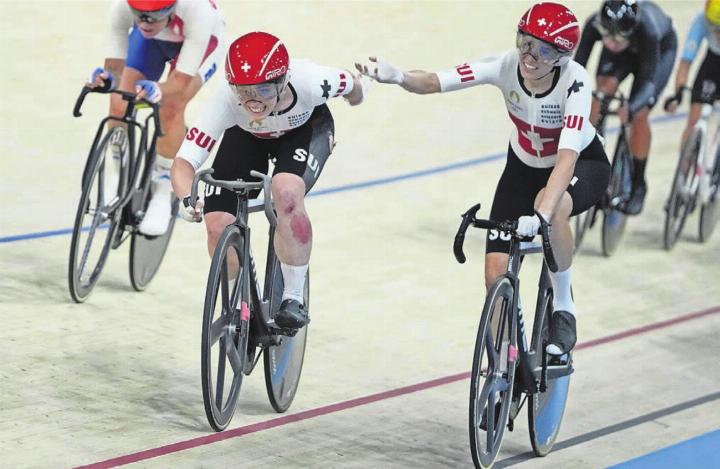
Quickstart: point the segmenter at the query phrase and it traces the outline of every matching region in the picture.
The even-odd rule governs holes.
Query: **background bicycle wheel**
[[[335,467],[466,467],[471,464],[466,432],[468,373],[483,294],[482,282],[484,239],[472,232],[465,246],[470,261],[461,267],[452,259],[451,244],[461,211],[476,202],[484,203],[479,215],[486,216],[500,174],[511,125],[501,97],[494,88],[479,88],[442,96],[418,96],[375,83],[366,104],[352,109],[339,99],[332,102],[338,144],[307,206],[314,225],[312,329],[299,391],[286,420],[279,421],[266,399],[262,373],[255,373],[245,382],[238,413],[221,441],[195,439],[208,435],[200,389],[198,356],[203,295],[209,263],[203,227],[179,222],[161,269],[145,293],[135,293],[127,281],[127,245],[112,255],[88,304],[73,305],[65,292],[66,259],[81,173],[96,124],[107,108],[104,98],[89,96],[83,118],[73,120],[70,109],[88,71],[102,63],[106,39],[107,1],[3,2],[0,53],[5,62],[0,79],[0,152],[2,159],[0,230],[0,357],[0,446],[7,467],[70,467],[141,453],[114,464],[138,460],[137,467],[238,467]],[[666,118],[656,109],[652,153],[648,168],[649,192],[644,213],[630,220],[622,244],[612,259],[601,258],[598,226],[587,234],[574,269],[574,289],[579,311],[579,347],[563,426],[554,451],[544,460],[531,459],[524,415],[505,440],[499,460],[531,466],[608,466],[720,428],[720,399],[717,391],[720,317],[720,235],[699,245],[696,230],[687,229],[671,254],[662,250],[662,209],[674,169],[683,118]],[[267,30],[282,37],[292,55],[344,68],[378,53],[401,67],[437,70],[513,47],[517,20],[530,3],[517,1],[419,2],[278,2],[221,0],[230,39],[250,30]],[[673,16],[681,40],[704,1],[660,1]],[[525,310],[533,309],[537,263],[524,266]],[[220,71],[187,109],[190,123],[223,76]],[[264,224],[255,216],[255,255],[264,256]],[[572,3],[582,21],[599,5],[596,1]],[[661,325],[640,335],[632,331],[664,321]],[[687,314],[701,311],[708,314],[689,321]],[[692,215],[687,226],[697,226],[697,213]]]

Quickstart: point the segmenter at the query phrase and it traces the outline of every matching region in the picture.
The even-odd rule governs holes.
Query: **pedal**
[[[560,356],[550,355],[548,354],[549,357],[551,357],[548,362],[548,366],[557,367],[564,366],[568,365],[568,355],[566,354]]]
[[[273,334],[277,335],[281,335],[289,337],[294,337],[300,329],[285,328],[281,328],[276,326],[271,328]]]

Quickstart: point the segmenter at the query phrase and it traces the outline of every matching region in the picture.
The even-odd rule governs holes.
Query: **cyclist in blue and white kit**
[[[688,80],[689,70],[704,40],[707,40],[707,53],[698,71],[692,88],[691,105],[686,127],[682,135],[682,144],[684,144],[698,120],[704,103],[713,104],[720,96],[720,0],[707,0],[704,12],[698,14],[693,21],[682,52],[681,60],[676,73],[675,85],[676,93],[665,101],[665,109],[669,112],[675,112],[682,99],[682,95]]]
[[[171,206],[171,189],[169,173],[173,158],[179,149],[186,131],[184,112],[187,104],[222,64],[223,53],[222,40],[224,21],[214,0],[112,0],[110,13],[109,50],[103,66],[93,70],[87,80],[89,86],[135,92],[153,102],[161,102],[160,115],[165,136],[158,140],[157,155],[153,176],[152,197],[139,228],[145,235],[156,236],[165,233],[169,225]],[[128,143],[123,133],[115,133],[110,146],[117,164]],[[110,113],[115,116],[122,116],[125,110],[125,103],[119,95],[112,95]],[[117,194],[117,180],[112,179],[106,186],[106,202]],[[171,65],[166,82],[158,83],[164,71],[166,63]]]
[[[541,224],[539,216],[552,223],[551,242],[558,265],[558,272],[550,274],[554,294],[549,343],[546,350],[549,354],[561,355],[572,349],[576,342],[575,306],[571,293],[571,266],[574,246],[569,218],[582,212],[599,202],[609,182],[610,166],[603,148],[589,119],[591,106],[591,81],[584,68],[569,58],[578,41],[579,29],[576,17],[570,10],[560,4],[544,2],[533,5],[519,21],[515,49],[497,57],[475,60],[439,73],[418,70],[402,71],[381,58],[371,57],[368,64],[356,64],[358,70],[380,82],[397,84],[408,91],[421,94],[455,91],[482,84],[490,84],[499,88],[514,126],[510,139],[507,163],[495,193],[490,218],[497,221],[518,220],[517,234],[535,237]],[[485,280],[487,289],[506,271],[510,241],[489,230],[486,247]]]

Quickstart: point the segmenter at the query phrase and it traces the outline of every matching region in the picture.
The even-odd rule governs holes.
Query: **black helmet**
[[[629,36],[633,31],[637,25],[638,11],[638,6],[636,0],[604,0],[598,14],[599,20],[599,25],[603,34]]]

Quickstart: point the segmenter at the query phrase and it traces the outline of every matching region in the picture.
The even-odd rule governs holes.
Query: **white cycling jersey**
[[[519,69],[519,54],[516,49],[497,57],[481,59],[460,65],[453,69],[437,73],[443,93],[482,84],[496,85],[502,92],[510,118],[515,125],[510,138],[511,147],[521,161],[531,167],[545,168],[554,167],[558,149],[571,149],[579,153],[589,145],[597,134],[589,119],[592,97],[592,83],[585,69],[571,60],[556,72],[550,91],[540,94],[534,94],[527,90],[523,84]]]
[[[177,61],[175,69],[185,74],[193,76],[197,74],[213,37],[215,42],[222,40],[224,28],[224,19],[214,0],[177,0],[173,16],[170,22],[154,39],[171,42],[183,43]],[[110,12],[111,23],[108,58],[126,59],[128,52],[128,32],[133,25],[135,20],[127,0],[113,0]]]
[[[276,112],[261,120],[257,120],[247,112],[230,86],[225,80],[219,85],[205,106],[200,116],[187,133],[177,156],[191,163],[196,170],[206,161],[215,144],[225,130],[236,125],[259,138],[271,139],[282,137],[285,133],[302,125],[309,120],[315,107],[322,105],[331,98],[346,95],[352,91],[354,84],[352,76],[348,71],[331,67],[323,66],[301,59],[296,60],[290,59],[288,87],[293,96],[293,101],[287,109]]]

